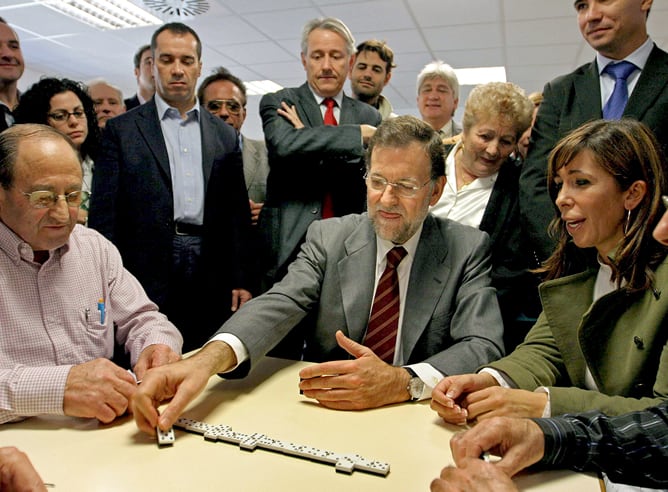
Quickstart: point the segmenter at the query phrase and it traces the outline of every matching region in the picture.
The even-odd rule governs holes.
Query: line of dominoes
[[[231,427],[224,425],[213,425],[187,418],[179,418],[173,426],[187,431],[202,435],[205,440],[215,442],[219,441],[237,444],[244,450],[252,451],[258,448],[296,457],[333,465],[336,471],[350,474],[355,470],[383,476],[387,476],[390,470],[390,464],[367,459],[357,454],[341,454],[304,445],[278,440],[260,433],[248,434],[233,431]]]

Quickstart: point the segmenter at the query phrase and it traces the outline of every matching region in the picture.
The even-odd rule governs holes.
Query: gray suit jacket
[[[251,139],[242,135],[242,153],[244,176],[249,198],[257,203],[263,203],[266,198],[266,184],[269,168],[267,154],[267,149],[264,141]]]
[[[366,206],[363,159],[365,150],[362,143],[360,124],[376,126],[381,122],[381,116],[373,107],[344,95],[338,126],[324,126],[321,110],[307,83],[297,88],[288,88],[262,97],[260,108],[270,167],[267,185],[267,199],[260,215],[259,227],[264,237],[269,284],[282,277],[288,264],[295,258],[309,225],[322,217],[322,205],[326,192],[331,195],[336,216],[363,212]],[[277,113],[282,101],[295,107],[305,128],[295,129],[291,123]]]
[[[600,85],[597,65],[594,61],[548,83],[544,89],[544,100],[539,108],[526,161],[523,165],[520,180],[520,208],[523,226],[539,261],[546,259],[553,251],[555,244],[547,235],[547,226],[555,214],[555,207],[548,194],[546,180],[548,155],[559,140],[571,131],[586,122],[601,118],[602,114]],[[652,51],[625,108],[623,116],[633,118],[647,124],[663,147],[664,151],[668,151],[668,54],[655,46]]]
[[[337,345],[334,335],[337,329],[361,344],[364,339],[374,293],[376,258],[376,233],[366,214],[354,215],[314,222],[310,227],[297,259],[290,265],[287,275],[266,293],[249,301],[217,331],[231,333],[240,339],[249,351],[250,360],[242,364],[231,376],[243,377],[253,365],[308,316],[314,322],[304,325],[303,335],[296,343],[305,344],[304,359],[313,361],[342,360],[351,357]],[[503,355],[502,321],[494,290],[491,286],[490,273],[489,236],[481,231],[449,220],[427,215],[410,274],[402,328],[402,364],[426,362],[445,374],[460,374],[474,371],[482,361],[493,361]]]

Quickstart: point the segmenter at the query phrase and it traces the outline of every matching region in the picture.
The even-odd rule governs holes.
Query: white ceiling
[[[593,59],[593,52],[582,39],[577,27],[572,0],[374,0],[360,1],[338,0],[163,0],[168,4],[197,4],[209,7],[205,13],[180,19],[195,29],[203,43],[203,75],[208,75],[215,66],[224,66],[244,80],[270,79],[283,86],[300,86],[306,79],[299,58],[299,40],[304,23],[314,17],[331,16],[341,18],[352,31],[357,42],[372,38],[384,39],[394,51],[396,67],[391,81],[384,91],[398,114],[417,114],[415,103],[417,73],[431,60],[440,59],[457,68],[506,65],[508,78],[530,92],[542,89],[545,82]],[[27,68],[19,85],[23,90],[43,75],[64,76],[84,82],[101,76],[119,86],[127,97],[135,92],[132,59],[136,47],[148,42],[155,27],[108,31],[99,31],[30,0],[0,0],[0,13],[14,28],[20,37]],[[655,0],[649,20],[649,33],[659,46],[668,50],[668,0]],[[259,97],[251,97],[244,133],[252,137],[261,137],[262,131],[257,109]],[[465,99],[471,87],[462,86],[458,119]]]

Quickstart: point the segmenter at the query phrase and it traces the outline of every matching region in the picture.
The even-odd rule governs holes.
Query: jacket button
[[[633,341],[637,348],[639,349],[643,349],[644,347],[644,343],[642,338],[638,336],[634,336]]]

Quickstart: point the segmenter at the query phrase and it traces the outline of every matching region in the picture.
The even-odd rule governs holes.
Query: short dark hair
[[[396,67],[393,61],[394,57],[394,54],[391,48],[383,41],[374,39],[361,42],[356,49],[356,55],[358,55],[364,51],[377,53],[381,60],[386,63],[386,72],[390,73],[392,68]]]
[[[440,136],[430,125],[411,115],[403,115],[384,120],[378,127],[375,133],[369,142],[366,158],[366,170],[369,171],[371,164],[371,156],[375,147],[388,148],[404,148],[415,142],[421,145],[431,162],[431,179],[434,181],[445,174],[445,150]]]
[[[154,32],[152,36],[150,45],[153,56],[155,55],[155,50],[157,46],[157,38],[162,32],[167,31],[177,35],[182,35],[191,34],[196,40],[196,50],[199,61],[201,59],[202,49],[201,40],[195,31],[190,27],[185,24],[178,22],[174,22],[170,23],[167,23],[163,25]]]
[[[148,50],[151,50],[151,45],[147,44],[146,44],[144,45],[143,45],[138,49],[134,55],[133,60],[135,70],[136,69],[140,68],[141,63],[141,59],[144,52]]]
[[[0,133],[0,186],[5,189],[10,189],[13,185],[15,170],[15,165],[20,141],[25,138],[60,139],[68,143],[80,160],[80,157],[72,141],[67,137],[52,127],[40,124],[16,124]]]
[[[15,123],[35,123],[48,125],[48,116],[51,99],[55,95],[70,91],[74,93],[82,103],[87,120],[88,134],[80,150],[82,158],[90,157],[95,159],[100,139],[100,130],[98,126],[94,104],[88,93],[88,88],[81,82],[65,78],[43,77],[20,96],[19,104],[14,112]]]
[[[241,79],[232,74],[229,70],[224,67],[218,67],[213,70],[213,73],[205,78],[200,85],[197,94],[200,104],[203,104],[204,92],[209,85],[217,81],[229,81],[239,88],[243,96],[242,106],[245,106],[247,102],[247,93],[245,84]]]

